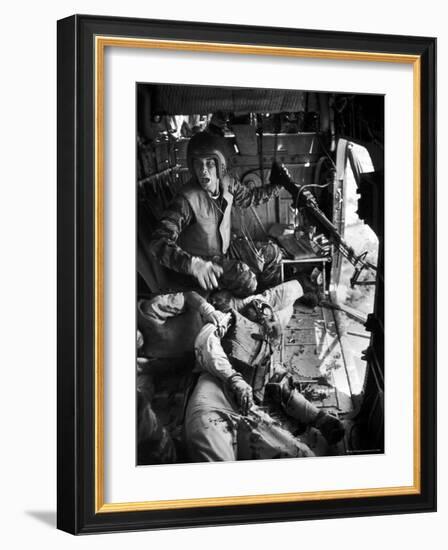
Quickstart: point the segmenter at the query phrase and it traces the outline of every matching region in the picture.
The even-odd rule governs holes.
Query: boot
[[[321,410],[318,415],[314,422],[314,426],[318,429],[326,440],[329,445],[333,445],[337,443],[342,440],[345,434],[345,429],[343,424],[337,417],[330,414],[326,412]]]
[[[300,304],[308,308],[312,309],[316,308],[319,303],[318,293],[314,292],[305,292],[297,301],[296,303]]]
[[[288,415],[304,424],[316,427],[321,433],[329,445],[333,445],[341,441],[345,434],[345,429],[343,424],[337,417],[326,412],[317,407],[303,396],[298,390],[294,388],[290,377],[285,376],[281,382],[277,383],[269,384],[271,395],[275,395],[285,411]]]

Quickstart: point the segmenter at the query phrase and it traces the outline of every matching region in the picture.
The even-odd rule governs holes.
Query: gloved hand
[[[235,372],[228,381],[229,388],[233,395],[236,401],[242,415],[246,416],[251,408],[254,404],[252,387],[248,383],[244,381],[241,375]]]
[[[217,328],[219,337],[223,337],[227,329],[230,318],[230,314],[228,312],[227,314],[215,309],[210,303],[206,302],[200,306],[199,311],[203,319],[206,323],[210,323],[214,324]]]
[[[192,257],[190,269],[190,273],[197,279],[201,287],[206,290],[212,290],[218,287],[218,278],[222,275],[223,271],[222,267],[210,261],[206,261],[198,257]]]
[[[246,263],[235,259],[224,259],[223,264],[223,274],[221,280],[222,286],[230,291],[235,296],[242,298],[246,297],[255,293],[257,286],[257,278],[255,274]]]

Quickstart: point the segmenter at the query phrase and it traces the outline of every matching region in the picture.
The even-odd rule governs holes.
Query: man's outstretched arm
[[[229,186],[229,190],[233,195],[235,205],[242,208],[248,208],[251,206],[257,206],[266,202],[275,197],[278,197],[282,186],[275,184],[270,184],[259,187],[250,188],[244,185],[237,179],[234,177]]]
[[[207,324],[202,329],[196,339],[195,344],[195,353],[198,365],[200,369],[220,379],[229,390],[233,396],[242,414],[246,415],[254,404],[252,388],[233,367],[222,347],[221,342],[221,338],[219,337],[215,326],[211,324]],[[228,322],[230,322],[230,314],[227,314],[228,318]]]

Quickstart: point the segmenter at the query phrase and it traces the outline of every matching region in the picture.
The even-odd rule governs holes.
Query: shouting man
[[[236,241],[231,243],[231,211],[233,206],[245,208],[265,202],[278,194],[280,186],[272,185],[251,189],[247,188],[228,172],[229,155],[227,142],[224,137],[204,131],[193,136],[188,144],[187,155],[187,163],[192,179],[183,187],[161,219],[150,244],[150,251],[155,261],[181,276],[175,279],[179,288],[191,288],[195,284],[206,290],[213,290],[220,286],[246,296],[254,292],[257,285],[257,280],[253,271],[239,254],[231,254],[230,248],[235,251]],[[275,244],[270,242],[253,252],[259,261],[258,281],[267,286],[277,283],[278,267],[281,256],[280,250]],[[239,278],[240,282],[245,278],[245,283],[242,289],[231,287],[235,276],[244,273],[245,277]],[[171,286],[167,285],[159,290],[165,290]]]

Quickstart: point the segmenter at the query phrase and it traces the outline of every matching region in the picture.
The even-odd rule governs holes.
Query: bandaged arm
[[[237,373],[233,368],[228,358],[221,345],[221,339],[218,335],[214,324],[208,323],[200,331],[195,341],[195,353],[198,367],[203,371],[208,373],[226,382]]]
[[[189,307],[198,311],[205,323],[210,323],[219,329],[219,335],[222,336],[225,332],[226,327],[227,329],[228,316],[220,311],[215,309],[204,297],[194,291],[185,292],[185,300]]]
[[[225,386],[229,389],[235,400],[238,408],[241,414],[247,415],[254,405],[253,393],[252,388],[243,378],[240,373],[234,370],[229,360],[222,347],[220,338],[214,325],[207,324],[202,329],[196,339],[195,344],[195,350],[198,366],[204,371],[214,376],[224,382]]]

